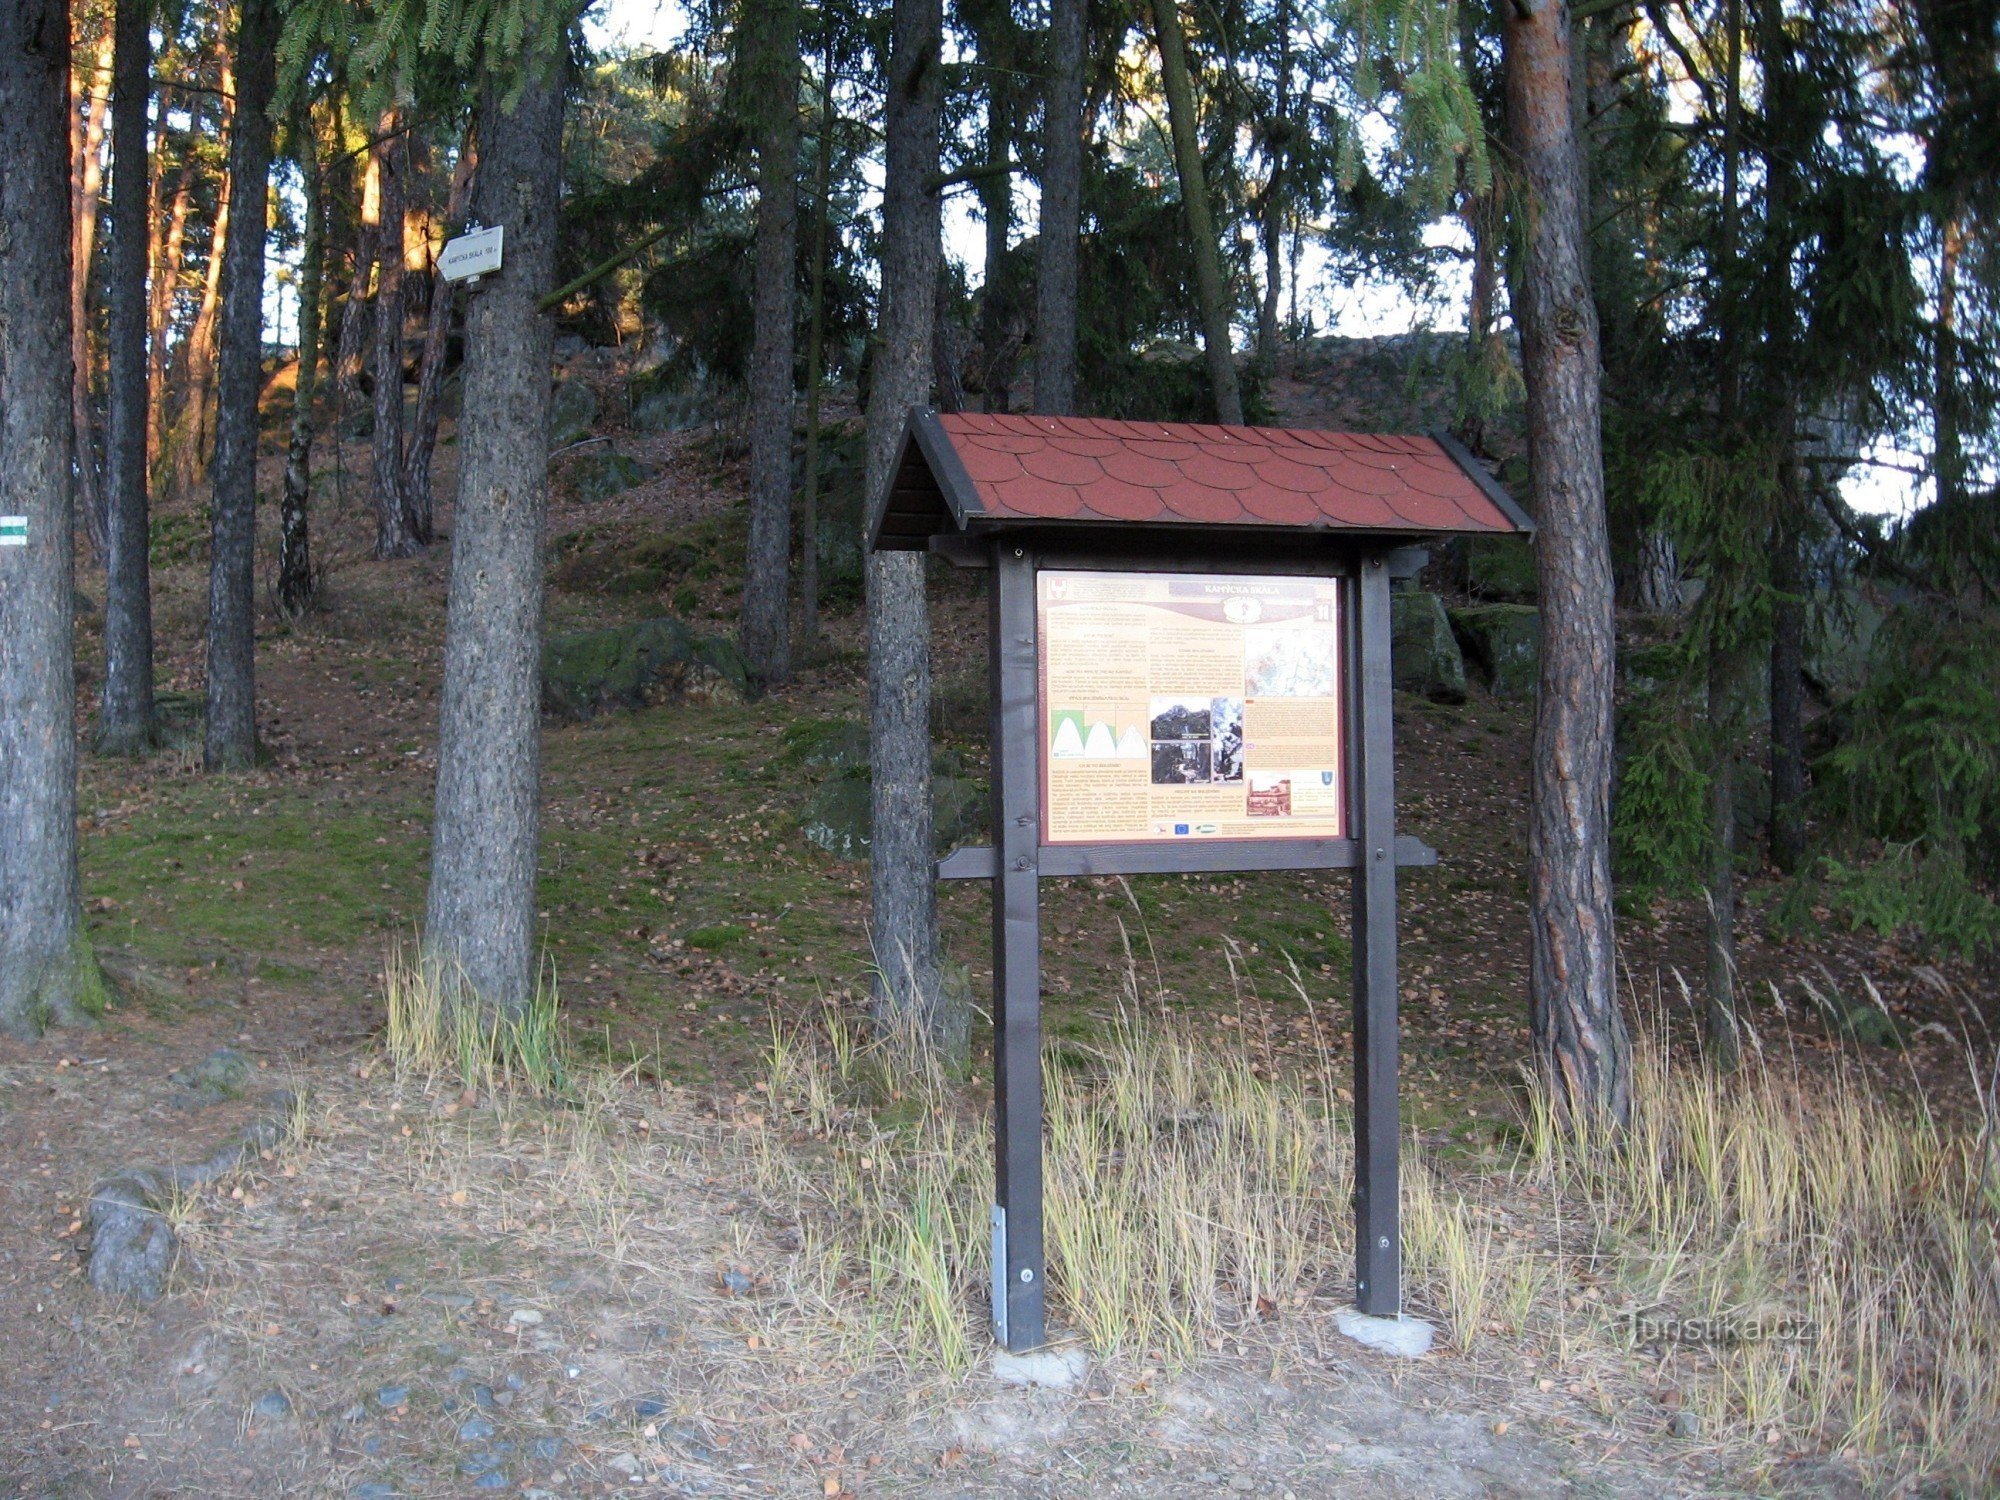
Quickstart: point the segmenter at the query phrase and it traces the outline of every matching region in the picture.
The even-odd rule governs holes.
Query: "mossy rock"
[[[1539,612],[1535,607],[1512,604],[1476,605],[1452,612],[1451,623],[1485,686],[1498,698],[1530,698],[1536,691],[1539,662]]]
[[[655,703],[721,697],[740,698],[747,693],[747,669],[735,645],[726,639],[699,634],[678,620],[661,618],[624,626],[552,637],[544,647],[542,677],[544,712],[573,722],[588,719],[607,709],[633,709]]]
[[[631,456],[605,450],[580,459],[572,469],[578,497],[587,503],[609,499],[652,478],[652,470]]]
[[[581,379],[569,378],[559,381],[555,386],[551,406],[550,445],[552,450],[566,447],[588,435],[598,416],[598,401],[595,391]]]
[[[806,839],[840,860],[861,861],[869,858],[872,784],[866,777],[845,774],[825,781],[815,790],[799,822]],[[986,790],[980,783],[966,777],[938,776],[933,778],[932,795],[935,842],[941,853],[977,834],[985,820]]]
[[[252,1076],[248,1058],[232,1047],[220,1046],[197,1061],[171,1073],[170,1080],[185,1089],[201,1102],[220,1102],[242,1097]]]
[[[1537,583],[1532,545],[1527,537],[1488,537],[1469,540],[1467,546],[1467,579],[1469,592],[1477,599],[1530,604],[1538,598]]]
[[[1445,703],[1463,703],[1467,694],[1464,660],[1444,604],[1437,594],[1419,590],[1406,590],[1392,596],[1392,659],[1394,688]]]
[[[866,773],[870,762],[870,731],[866,724],[851,719],[822,719],[797,722],[787,727],[783,733],[786,758],[798,765],[839,775]]]
[[[636,381],[631,396],[629,423],[634,430],[647,433],[679,432],[693,429],[709,419],[709,402],[702,392],[662,388],[656,385],[641,387]]]

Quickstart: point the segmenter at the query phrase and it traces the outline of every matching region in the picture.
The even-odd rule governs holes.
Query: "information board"
[[[1044,843],[1077,843],[1346,836],[1339,580],[1326,577],[1064,570],[1036,574]]]

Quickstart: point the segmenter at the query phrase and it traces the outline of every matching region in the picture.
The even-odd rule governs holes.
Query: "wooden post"
[[[1355,1057],[1355,1121],[1356,1304],[1364,1314],[1397,1317],[1401,1310],[1399,1187],[1398,1010],[1391,649],[1390,567],[1383,553],[1363,557],[1347,611],[1349,802],[1357,857],[1352,888],[1353,1026]]]
[[[997,859],[992,887],[994,977],[996,1191],[992,1214],[992,1313],[996,1340],[1011,1352],[1026,1352],[1044,1343],[1044,1275],[1042,1208],[1042,1102],[1039,967],[1040,728],[1034,559],[1025,547],[1003,539],[995,544],[990,590],[992,818]]]

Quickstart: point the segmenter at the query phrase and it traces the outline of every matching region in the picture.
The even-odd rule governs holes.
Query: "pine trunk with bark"
[[[217,349],[217,325],[221,315],[222,277],[227,258],[236,193],[234,176],[226,163],[224,176],[218,188],[200,303],[181,354],[182,406],[166,441],[172,454],[175,488],[181,493],[190,492],[208,455]],[[220,125],[226,139],[235,139],[234,119],[240,96],[233,58],[221,66],[223,97],[220,108]]]
[[[107,25],[84,68],[74,73],[71,125],[74,152],[71,303],[73,444],[75,448],[77,503],[94,549],[102,556],[107,544],[106,499],[95,439],[91,385],[90,294],[101,205],[104,140],[110,104],[115,28]]]
[[[1034,411],[1046,415],[1068,415],[1076,411],[1078,294],[1080,249],[1081,177],[1084,128],[1084,75],[1087,0],[1051,0],[1044,110],[1035,338]]]
[[[805,432],[800,508],[798,635],[800,646],[809,652],[817,649],[821,635],[819,584],[819,452],[825,335],[825,301],[831,222],[832,135],[836,122],[833,100],[834,76],[833,55],[829,46],[822,81],[813,197],[814,211],[806,369]]]
[[[256,748],[254,647],[256,466],[261,381],[265,234],[272,131],[269,109],[275,89],[277,42],[281,23],[275,0],[242,0],[235,58],[236,97],[228,160],[238,227],[228,240],[221,281],[222,306],[216,402],[216,441],[212,467],[210,586],[207,640],[205,766],[210,772],[244,769],[254,764]]]
[[[303,615],[316,605],[317,584],[311,557],[310,526],[311,460],[314,432],[313,413],[319,365],[325,240],[324,168],[319,160],[309,106],[300,109],[295,135],[307,156],[302,163],[304,221],[300,265],[297,367],[281,504],[277,597],[280,610],[291,618]]]
[[[156,226],[158,242],[150,258],[151,278],[147,332],[148,368],[147,416],[147,460],[149,471],[160,461],[167,435],[166,406],[168,396],[169,344],[166,334],[181,281],[186,227],[190,215],[195,172],[194,156],[191,145],[176,175],[176,183],[164,226]],[[198,112],[190,111],[198,123]]]
[[[791,674],[790,577],[796,321],[798,110],[798,12],[788,0],[762,6],[749,46],[754,52],[756,104],[761,116],[757,144],[759,183],[756,230],[753,346],[750,365],[749,519],[739,639],[753,683],[761,688],[784,684]]]
[[[990,413],[1009,410],[1013,360],[1009,331],[1010,302],[1003,268],[1011,239],[1014,186],[1010,164],[1014,137],[1011,26],[1005,16],[981,42],[981,62],[987,67],[986,175],[979,182],[984,249],[979,331],[982,408]]]
[[[76,740],[74,730],[72,437],[70,399],[70,184],[65,115],[70,45],[68,5],[62,0],[0,0],[0,455],[0,515],[25,518],[26,538],[0,546],[0,1031],[31,1038],[50,1025],[85,1023],[104,994],[82,919],[76,839]]]
[[[1226,425],[1243,425],[1243,411],[1233,351],[1227,287],[1199,139],[1199,122],[1187,58],[1185,36],[1176,0],[1153,0],[1163,90],[1166,96],[1178,178],[1190,235],[1206,361],[1218,421]]]
[[[482,153],[474,205],[481,223],[504,227],[507,264],[469,296],[458,492],[452,534],[431,875],[424,940],[425,959],[467,999],[507,1013],[519,1013],[534,997],[540,745],[540,676],[553,330],[539,300],[553,286],[562,152],[565,67],[560,57],[522,80],[510,111],[505,80],[485,80],[477,129]]]
[[[1508,125],[1526,204],[1527,236],[1515,305],[1521,332],[1537,536],[1536,557],[1542,623],[1539,688],[1531,779],[1530,847],[1531,1027],[1538,1068],[1553,1095],[1574,1121],[1626,1123],[1630,1109],[1630,1045],[1616,995],[1610,848],[1614,665],[1614,587],[1604,498],[1599,407],[1598,333],[1585,259],[1583,166],[1572,113],[1569,15],[1557,0],[1522,0],[1505,12],[1504,42]]]
[[[1705,880],[1705,1042],[1710,1063],[1725,1073],[1734,1069],[1741,1055],[1735,1017],[1736,807],[1740,729],[1741,648],[1733,627],[1716,601],[1711,601],[1707,672],[1707,725],[1710,739],[1709,862]],[[1740,0],[1724,0],[1725,46],[1722,233],[1719,247],[1718,346],[1718,423],[1724,444],[1737,443],[1741,401],[1741,337],[1736,280],[1740,205],[1742,17]]]
[[[418,542],[429,546],[435,539],[435,509],[431,470],[442,413],[446,363],[455,304],[455,288],[432,266],[425,335],[420,359],[416,400],[403,477],[403,491],[409,528]],[[446,207],[447,238],[464,223],[476,161],[474,138],[469,129],[460,144]]]
[[[873,552],[866,565],[872,763],[871,888],[877,1012],[887,1019],[899,1011],[923,1028],[946,1057],[961,1057],[969,1044],[969,1007],[946,1001],[940,984],[933,837],[930,730],[931,669],[923,552]],[[934,377],[933,342],[941,261],[940,198],[930,182],[938,172],[940,141],[942,10],[940,0],[894,0],[888,73],[879,334],[867,413],[865,492],[871,507],[888,483],[910,413],[925,402]]]
[[[1290,0],[1278,0],[1272,21],[1279,43],[1274,92],[1274,119],[1265,139],[1271,167],[1260,205],[1260,236],[1265,268],[1263,293],[1260,305],[1256,352],[1259,368],[1267,375],[1275,369],[1280,335],[1280,310],[1283,284],[1283,231],[1289,187],[1286,170],[1291,131],[1292,13]]]
[[[150,5],[144,0],[117,0],[113,21],[115,43],[112,116],[113,182],[108,277],[106,597],[104,643],[105,663],[96,746],[101,754],[133,754],[150,746],[155,738],[147,448],[148,358],[147,348],[150,169],[147,146],[150,87]]]
[[[404,459],[404,260],[403,239],[407,154],[401,119],[393,113],[383,116],[377,152],[379,185],[378,264],[374,309],[372,454],[377,528],[373,556],[379,560],[412,556],[421,548],[413,532],[403,487]]]
[[[379,160],[371,150],[362,171],[358,225],[334,366],[335,395],[341,420],[345,419],[359,386],[372,319],[371,281],[374,275],[377,248],[381,239]]]
[[[1806,774],[1804,707],[1804,649],[1806,625],[1806,602],[1801,537],[1790,520],[1779,525],[1773,559],[1769,700],[1770,725],[1769,770],[1771,792],[1769,846],[1772,863],[1782,874],[1796,874],[1804,858]],[[1796,466],[1792,467],[1792,486],[1796,485]],[[1796,502],[1788,494],[1787,509]]]

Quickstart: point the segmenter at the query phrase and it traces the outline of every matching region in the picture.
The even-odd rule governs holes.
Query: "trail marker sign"
[[[449,240],[442,249],[437,262],[438,271],[449,282],[464,280],[476,283],[481,276],[500,270],[503,258],[504,226],[497,225],[476,230]]]
[[[1397,1076],[1396,868],[1435,862],[1431,849],[1394,833],[1390,581],[1416,573],[1426,537],[1527,532],[1532,524],[1474,457],[1447,435],[1393,436],[915,411],[885,491],[872,498],[869,533],[875,550],[927,550],[989,573],[993,848],[960,848],[938,863],[939,878],[992,881],[996,1187],[992,1215],[992,1318],[997,1341],[1017,1353],[1045,1342],[1038,888],[1041,878],[1163,872],[1352,869],[1356,1302],[1363,1314],[1401,1313]]]

